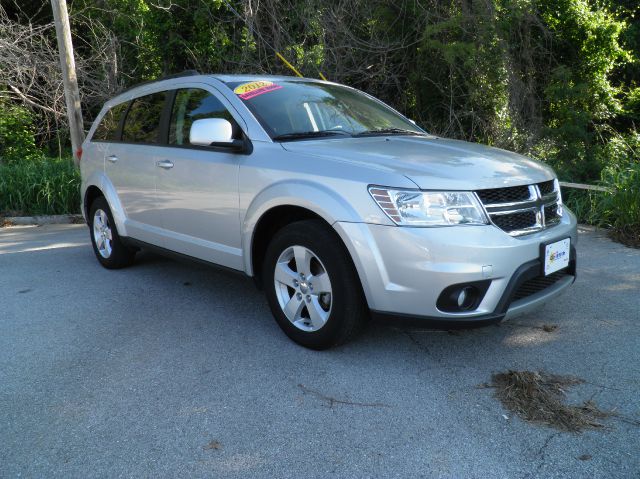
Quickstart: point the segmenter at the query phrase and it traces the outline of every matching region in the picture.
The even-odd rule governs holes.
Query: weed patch
[[[616,241],[629,247],[636,248],[640,248],[640,225],[636,226],[619,227],[612,229],[609,233],[610,238]]]

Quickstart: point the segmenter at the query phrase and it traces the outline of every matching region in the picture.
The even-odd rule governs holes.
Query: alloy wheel
[[[102,257],[106,259],[110,257],[112,253],[112,248],[113,234],[110,225],[108,216],[105,211],[101,209],[96,209],[93,220],[93,235],[98,252]]]
[[[313,332],[322,328],[330,316],[332,304],[332,290],[330,278],[326,269],[318,257],[306,247],[295,245],[285,249],[278,258],[274,272],[274,284],[279,305],[288,320],[299,329],[306,332]]]

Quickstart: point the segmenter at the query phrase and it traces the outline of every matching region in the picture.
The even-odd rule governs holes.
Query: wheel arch
[[[333,226],[336,221],[359,221],[357,214],[351,206],[334,192],[327,188],[313,184],[300,182],[275,185],[256,196],[247,211],[243,225],[243,248],[245,272],[260,284],[260,272],[266,249],[270,238],[281,228],[294,222],[309,219],[317,219],[322,221],[334,231],[348,252],[343,240]]]
[[[253,232],[250,255],[250,262],[251,274],[258,285],[262,286],[261,272],[265,254],[271,238],[280,230],[286,226],[295,222],[311,219],[316,219],[324,223],[331,228],[330,224],[317,214],[310,210],[299,206],[287,205],[280,205],[272,208],[264,213],[260,218]]]
[[[83,204],[86,222],[90,225],[91,219],[89,218],[90,208],[95,199],[99,198],[104,196],[103,192],[95,185],[90,185],[86,190],[84,197]]]
[[[101,196],[105,197],[111,211],[117,229],[120,236],[127,236],[125,221],[126,218],[125,213],[114,186],[108,178],[101,172],[97,172],[87,179],[83,197],[83,207],[88,225],[91,220],[89,217],[89,211],[91,204],[96,198]]]

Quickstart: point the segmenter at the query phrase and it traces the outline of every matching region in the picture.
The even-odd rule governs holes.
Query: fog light
[[[482,281],[477,281],[464,284],[451,285],[443,290],[438,299],[436,305],[439,310],[445,312],[457,312],[470,311],[476,309],[481,302],[492,280],[484,280]]]
[[[458,295],[457,302],[459,308],[462,309],[468,309],[464,306],[468,306],[469,302],[468,300],[469,300],[473,293],[473,288],[469,287],[466,287],[461,290]]]

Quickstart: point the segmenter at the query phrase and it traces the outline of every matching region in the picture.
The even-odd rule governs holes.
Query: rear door
[[[157,199],[155,182],[157,171],[156,163],[159,159],[162,149],[160,145],[160,125],[167,98],[167,92],[163,91],[135,98],[129,105],[122,127],[121,142],[111,144],[105,159],[105,169],[117,192],[126,214],[125,222],[128,235],[139,240],[163,247],[163,236],[161,230],[161,215]]]
[[[189,143],[189,129],[195,120],[209,118],[224,118],[231,122],[239,139],[241,130],[235,118],[230,112],[231,107],[223,97],[208,88],[193,87],[174,90],[167,135],[168,145],[157,159],[157,186],[158,200],[162,210],[162,221],[167,249],[236,269],[243,269],[241,250],[238,199],[238,182],[239,164],[241,155],[226,148],[196,146]]]

